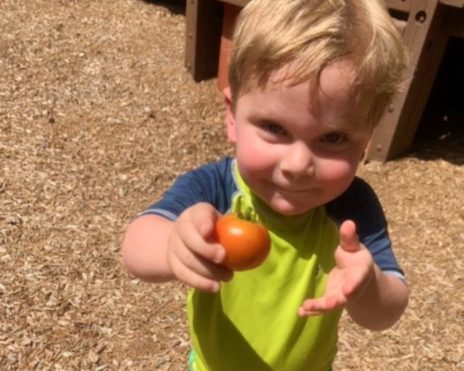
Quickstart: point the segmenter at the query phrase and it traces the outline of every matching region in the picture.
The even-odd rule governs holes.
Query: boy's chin
[[[271,202],[271,204],[267,204],[277,213],[286,216],[293,216],[305,214],[314,208],[309,205],[295,205],[280,201],[281,202]]]

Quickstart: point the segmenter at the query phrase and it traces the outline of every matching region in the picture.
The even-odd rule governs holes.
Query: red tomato
[[[240,218],[235,214],[228,214],[219,218],[216,224],[215,230],[216,234],[216,239],[224,248],[226,252],[225,262],[225,266],[232,270],[238,271],[251,269],[260,265],[266,258],[270,250],[271,243],[269,233],[263,226]]]

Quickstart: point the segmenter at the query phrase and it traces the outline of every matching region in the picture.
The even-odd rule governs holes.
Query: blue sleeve
[[[379,266],[382,271],[394,273],[403,278],[404,274],[400,268],[394,255],[389,237],[387,223],[381,204],[373,189],[363,180],[359,178],[355,179],[347,191],[326,206],[327,213],[340,225],[344,221],[348,219],[353,220],[356,224],[358,233],[360,240],[370,251],[376,264]]]
[[[161,199],[153,204],[141,214],[155,214],[163,216],[171,220],[175,220],[187,208],[197,203],[202,202],[211,203],[220,213],[225,213],[230,206],[231,195],[235,190],[235,184],[232,177],[231,166],[232,161],[229,157],[219,162],[205,165],[197,169],[180,176],[174,183],[165,193]]]

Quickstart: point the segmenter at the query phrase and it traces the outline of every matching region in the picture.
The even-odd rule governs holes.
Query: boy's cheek
[[[318,163],[316,172],[318,180],[327,183],[339,183],[344,185],[345,183],[350,184],[355,176],[357,168],[357,163],[352,161],[340,160],[329,160],[322,163]]]
[[[271,151],[266,149],[259,146],[255,146],[250,143],[249,145],[246,144],[242,146],[238,145],[236,155],[239,164],[239,168],[244,171],[253,172],[257,172],[271,168],[274,164],[273,155]]]

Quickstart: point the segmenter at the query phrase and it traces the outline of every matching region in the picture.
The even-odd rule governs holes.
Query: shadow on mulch
[[[181,15],[185,15],[186,9],[186,0],[141,0],[144,2],[150,4],[162,6],[169,10],[171,12],[175,14]]]
[[[461,103],[462,98],[456,86],[449,83],[448,81],[446,87],[441,86],[433,91],[423,115],[423,119],[420,124],[413,143],[411,147],[410,155],[419,159],[428,161],[440,159],[458,165],[464,165],[464,108]],[[460,81],[464,83],[462,76]],[[447,78],[451,81],[451,77]]]
[[[417,141],[412,147],[410,154],[406,155],[408,157],[414,157],[426,161],[431,161],[440,159],[459,166],[464,165],[464,128],[456,132],[443,133],[439,138]]]
[[[447,48],[440,66],[426,106],[412,148],[413,156],[423,160],[432,160],[441,159],[457,165],[464,165],[464,100],[462,94],[462,87],[464,83],[464,38],[450,38]]]

